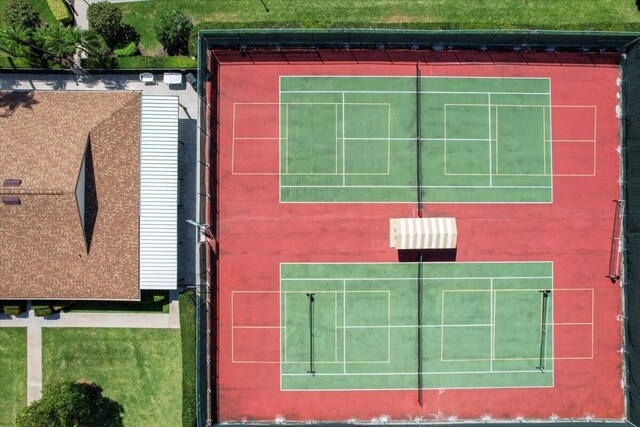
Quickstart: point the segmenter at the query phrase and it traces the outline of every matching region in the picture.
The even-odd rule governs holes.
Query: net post
[[[423,265],[422,251],[419,252],[418,268],[417,291],[417,304],[418,308],[417,315],[417,332],[418,336],[417,343],[418,348],[417,351],[418,358],[417,359],[417,372],[418,376],[417,380],[418,400],[419,406],[423,407],[423,386],[422,371],[423,369],[422,362],[422,296],[423,292],[422,287]]]
[[[421,74],[419,64],[421,63],[417,62],[416,65],[416,100],[415,98],[416,106],[416,146],[417,154],[416,152],[417,166],[417,193],[418,215],[422,219],[423,213],[422,174],[422,163],[421,159],[422,155],[421,151],[421,142],[422,138],[421,133]]]

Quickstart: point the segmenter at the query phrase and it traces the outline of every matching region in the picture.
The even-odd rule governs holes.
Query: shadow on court
[[[422,252],[422,262],[452,262],[456,261],[457,249],[424,249],[420,251],[416,250],[398,250],[398,262],[418,262],[420,258],[420,252]]]

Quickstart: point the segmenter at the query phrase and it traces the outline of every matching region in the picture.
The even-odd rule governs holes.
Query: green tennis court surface
[[[282,76],[280,82],[280,180],[281,202],[415,202],[417,198],[417,157],[418,109],[420,124],[423,198],[425,202],[532,202],[547,203],[552,201],[550,86],[549,79],[513,78],[465,78],[421,77],[418,103],[416,77],[308,77]]]
[[[281,264],[281,386],[283,390],[374,389],[417,389],[419,371],[423,388],[543,387],[553,385],[552,293],[544,298],[544,290],[552,290],[552,264],[548,262],[522,263],[423,263],[421,323],[422,335],[421,364],[418,363],[418,267],[416,263],[390,264]]]

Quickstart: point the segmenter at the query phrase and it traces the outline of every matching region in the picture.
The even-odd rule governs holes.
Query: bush
[[[136,42],[131,41],[127,45],[122,48],[114,49],[113,53],[118,57],[128,57],[137,55],[139,52]]]
[[[178,70],[195,70],[197,67],[197,61],[187,56],[167,56],[163,57],[141,56],[133,56],[129,57],[111,57],[102,59],[93,57],[86,58],[82,61],[83,69],[103,70],[112,69],[141,71],[142,70],[161,70],[165,69]]]
[[[18,305],[6,305],[3,307],[3,311],[6,316],[17,316],[24,312],[24,308]]]
[[[178,55],[188,53],[188,46],[189,38],[193,25],[190,18],[178,10],[168,10],[160,14],[155,25],[155,32],[158,39],[169,55]]]
[[[64,25],[72,24],[73,18],[71,14],[67,5],[64,0],[47,0],[48,5],[55,19]]]
[[[38,13],[27,0],[8,0],[2,9],[1,16],[3,22],[9,26],[34,29],[40,25],[40,18]]]
[[[103,37],[110,49],[123,49],[127,48],[132,41],[137,45],[139,39],[139,35],[134,28],[127,24],[122,24],[122,12],[120,8],[113,4],[106,1],[93,3],[88,6],[87,17],[89,23],[89,27],[94,30]]]
[[[112,48],[118,44],[121,30],[122,10],[115,5],[107,1],[90,4],[87,10],[87,16],[89,27],[93,29],[104,38],[108,45]]]
[[[34,312],[35,316],[40,317],[45,317],[50,316],[54,314],[54,311],[52,307],[46,306],[48,307],[39,307],[34,309]]]
[[[179,296],[180,328],[182,348],[182,415],[183,427],[192,427],[196,425],[196,367],[197,363],[196,358],[196,321],[195,298],[194,290],[182,292]]]

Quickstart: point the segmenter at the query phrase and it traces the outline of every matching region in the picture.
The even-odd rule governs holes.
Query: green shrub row
[[[17,69],[21,68],[28,69],[33,68],[33,65],[25,58],[19,58],[3,56],[0,56],[0,69]]]
[[[183,427],[196,427],[196,322],[195,295],[193,290],[182,292],[179,297],[180,326],[182,349],[182,413]]]
[[[34,309],[34,315],[38,317],[45,317],[53,315],[55,312],[52,306],[40,306],[35,308]]]
[[[581,24],[552,23],[539,25],[533,27],[512,22],[501,22],[497,21],[485,22],[417,22],[389,23],[373,23],[334,21],[317,18],[298,21],[257,21],[235,22],[202,22],[194,26],[190,34],[189,43],[189,55],[197,57],[197,49],[198,31],[203,30],[226,29],[294,29],[298,28],[317,29],[339,28],[354,29],[405,29],[428,30],[489,30],[497,28],[505,30],[525,29],[578,31],[627,31],[636,32],[640,31],[640,24],[631,22],[595,23],[588,26]]]
[[[65,25],[71,24],[73,22],[73,18],[69,9],[67,5],[64,0],[47,0],[48,5],[55,19]]]

